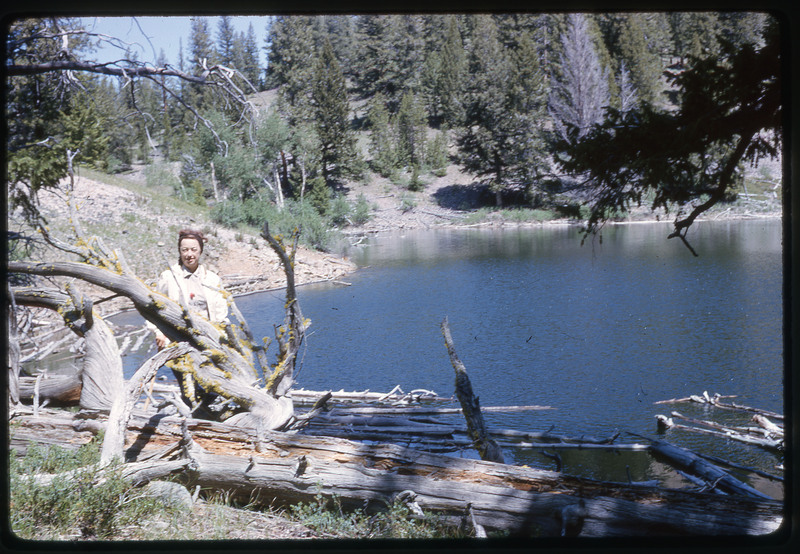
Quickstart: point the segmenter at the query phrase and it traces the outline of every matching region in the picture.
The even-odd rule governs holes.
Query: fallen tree
[[[779,452],[785,450],[784,437],[783,415],[772,411],[721,401],[725,398],[735,398],[735,396],[724,396],[717,393],[712,396],[705,390],[702,395],[693,395],[683,398],[678,398],[656,402],[656,404],[693,403],[708,405],[725,410],[738,412],[746,414],[752,414],[750,421],[756,425],[744,426],[724,425],[716,422],[688,417],[676,411],[672,411],[669,416],[661,414],[655,415],[659,430],[676,429],[718,436],[744,443],[759,446],[766,449]]]
[[[176,473],[190,489],[198,485],[206,490],[223,491],[249,504],[274,506],[337,497],[345,508],[383,509],[396,499],[403,499],[456,525],[469,516],[488,531],[499,530],[523,536],[583,536],[762,535],[776,532],[783,520],[782,502],[739,496],[726,496],[595,481],[539,469],[438,455],[390,444],[370,445],[342,439],[272,431],[258,433],[255,429],[178,416],[158,416],[134,410],[128,425],[130,436],[124,452],[130,474],[143,482]],[[76,414],[48,409],[37,418],[28,413],[18,413],[16,429],[10,447],[22,449],[31,440],[76,444],[90,440],[93,433],[105,428],[105,413],[87,411]]]

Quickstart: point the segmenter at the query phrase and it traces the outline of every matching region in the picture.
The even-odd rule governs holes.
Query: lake
[[[297,374],[297,386],[315,390],[369,390],[387,392],[399,384],[404,391],[423,388],[448,397],[454,392],[454,375],[439,327],[447,316],[456,347],[482,405],[548,405],[554,410],[487,415],[488,426],[607,438],[618,430],[626,441],[637,441],[625,432],[657,438],[771,472],[783,460],[777,455],[726,440],[675,430],[658,436],[654,415],[677,410],[688,416],[744,423],[740,416],[694,405],[654,405],[655,401],[703,393],[737,395],[735,402],[783,413],[783,371],[782,228],[780,220],[696,222],[687,236],[700,257],[694,257],[680,241],[666,238],[672,226],[658,223],[606,226],[599,237],[581,242],[581,231],[573,225],[504,229],[438,229],[372,236],[348,253],[361,269],[346,278],[351,286],[329,283],[299,287],[298,294],[304,315],[312,320]],[[658,478],[665,475],[662,468],[643,454],[599,454],[575,451],[562,453],[566,472],[617,480]],[[283,290],[239,296],[237,304],[257,336],[274,336],[273,325],[282,321]],[[552,462],[537,450],[507,452],[508,461],[553,469]]]

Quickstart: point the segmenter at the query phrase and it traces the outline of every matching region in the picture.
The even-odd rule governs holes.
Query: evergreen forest
[[[342,194],[378,176],[406,184],[410,190],[455,164],[483,187],[485,205],[591,210],[590,223],[597,224],[636,203],[658,206],[734,199],[743,163],[780,153],[779,24],[771,15],[757,12],[639,12],[631,13],[564,13],[321,15],[272,16],[264,29],[236,33],[227,15],[213,29],[207,18],[194,16],[177,60],[140,60],[118,40],[91,34],[75,19],[19,19],[7,29],[7,105],[10,201],[33,211],[35,191],[58,183],[72,163],[109,173],[125,172],[138,163],[165,166],[176,196],[211,208],[215,221],[228,226],[259,225],[271,211],[290,211],[305,220],[316,218],[331,226],[343,224]],[[120,48],[117,75],[91,63],[99,40]],[[224,86],[208,86],[209,68],[223,68]],[[72,70],[59,71],[52,60],[67,60]],[[136,73],[145,66],[166,70]],[[745,94],[764,100],[750,103]],[[263,51],[267,67],[258,62]]]

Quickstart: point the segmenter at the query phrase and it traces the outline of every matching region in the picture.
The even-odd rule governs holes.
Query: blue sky
[[[181,41],[185,59],[189,52],[190,16],[149,16],[147,17],[90,17],[81,19],[88,31],[112,36],[132,45],[133,51],[137,53],[140,61],[155,63],[162,49],[169,64],[177,65],[179,49]],[[246,33],[251,22],[259,49],[261,65],[265,66],[265,54],[264,49],[268,16],[231,16],[232,23],[236,33],[242,32]],[[107,47],[93,54],[102,63],[122,57],[124,51]],[[215,41],[217,36],[219,17],[206,17],[212,37]]]

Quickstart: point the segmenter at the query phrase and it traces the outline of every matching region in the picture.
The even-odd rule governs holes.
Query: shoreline
[[[344,233],[349,237],[363,236],[380,237],[390,236],[394,234],[412,232],[421,232],[445,230],[465,231],[475,229],[509,230],[522,228],[529,229],[552,227],[581,227],[585,222],[560,219],[556,220],[532,222],[483,222],[475,224],[463,225],[456,223],[451,223],[432,226],[423,226],[392,229],[383,229],[352,231]],[[735,222],[743,221],[784,219],[784,215],[776,213],[766,213],[762,214],[733,214],[722,217],[710,217],[698,218],[693,225],[704,223]],[[608,221],[602,226],[612,226],[645,225],[660,224],[666,226],[671,226],[675,222],[662,219],[631,219],[622,221]],[[257,288],[236,293],[232,293],[234,297],[238,297],[263,292],[272,292],[286,289],[285,285],[262,288]],[[342,282],[340,277],[332,277],[297,283],[297,287],[316,284],[340,282],[344,287],[351,283]],[[349,270],[341,275],[346,276],[361,269],[356,264],[348,260]]]

